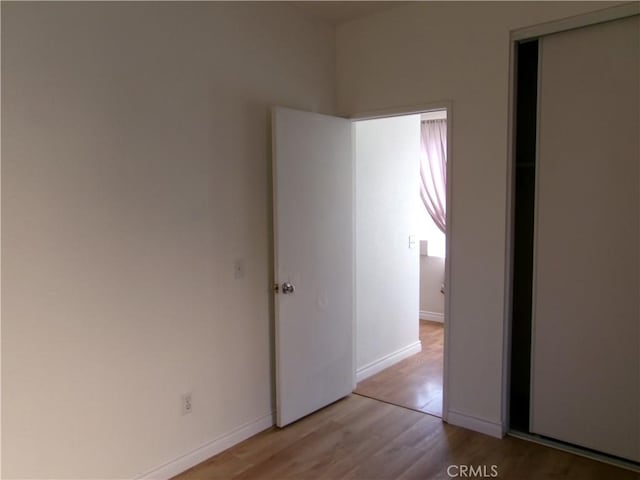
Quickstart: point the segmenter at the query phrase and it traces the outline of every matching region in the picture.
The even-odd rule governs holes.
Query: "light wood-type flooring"
[[[419,337],[422,343],[422,351],[364,380],[358,384],[355,393],[390,403],[441,417],[442,413],[443,352],[443,324],[435,322],[421,320]]]
[[[450,479],[460,472],[459,465],[482,469],[487,478],[511,480],[632,480],[638,480],[640,476],[631,472],[581,457],[510,437],[501,440],[444,423],[436,417],[353,394],[283,429],[271,428],[243,442],[174,478],[181,480],[223,479],[227,480],[254,479],[268,480],[307,479],[409,480]],[[498,476],[490,477],[495,470]]]

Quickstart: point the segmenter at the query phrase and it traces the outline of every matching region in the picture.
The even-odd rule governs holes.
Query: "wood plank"
[[[501,440],[447,424],[432,416],[381,402],[357,395],[352,395],[283,429],[271,428],[243,442],[176,477],[175,480],[306,479],[407,480],[448,479],[447,469],[451,465],[496,466],[499,478],[525,480],[553,479],[576,480],[602,479],[615,480],[640,480],[639,474],[537,444],[509,437]]]
[[[429,321],[420,321],[420,339],[422,343],[422,351],[410,357],[359,383],[356,388],[355,393],[389,403],[442,417],[443,350],[443,324]]]

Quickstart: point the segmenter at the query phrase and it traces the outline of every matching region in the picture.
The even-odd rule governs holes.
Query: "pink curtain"
[[[442,232],[446,234],[446,176],[447,128],[445,119],[427,120],[421,122],[420,176],[421,180],[420,194],[425,207],[434,222]]]

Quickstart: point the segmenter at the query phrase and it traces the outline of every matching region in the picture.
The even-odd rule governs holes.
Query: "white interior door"
[[[633,460],[640,460],[639,326],[640,322],[640,238],[639,75],[640,17],[636,16],[544,37],[541,43],[538,176],[532,364],[531,431],[543,435]]]
[[[277,425],[282,427],[349,394],[354,387],[353,346],[353,285],[354,281],[353,258],[353,184],[352,124],[349,120],[277,107],[272,114],[275,257],[275,283],[280,286],[275,296]]]

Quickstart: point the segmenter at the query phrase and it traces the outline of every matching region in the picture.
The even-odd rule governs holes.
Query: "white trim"
[[[446,109],[442,109],[444,110],[435,110],[426,112],[420,115],[420,117],[421,121],[436,120],[446,120],[447,118],[447,114]]]
[[[439,111],[446,110],[446,119],[450,119],[452,105],[452,101],[441,101],[439,102],[432,102],[418,105],[393,107],[370,111],[357,113],[347,117],[352,120],[357,121],[392,117],[418,114],[422,114],[435,111]]]
[[[630,2],[611,7],[575,16],[561,19],[518,29],[511,32],[511,37],[512,41],[521,41],[583,27],[615,20],[640,14],[640,3],[636,2]]]
[[[357,255],[357,247],[358,241],[356,215],[357,183],[356,172],[356,137],[355,133],[356,129],[354,121],[352,122],[351,135],[351,176],[352,190],[351,207],[352,217],[351,221],[352,237],[352,284],[352,361],[351,367],[352,381],[352,390],[355,390],[357,383],[356,366],[357,368],[357,341],[358,337],[357,316],[357,303],[358,299],[357,290],[357,274],[358,270]]]
[[[358,369],[357,368],[356,376],[357,382],[364,380],[397,363],[408,357],[420,352],[423,349],[420,341],[415,342],[395,351],[380,358]]]
[[[276,408],[276,412],[280,412],[280,392],[277,386],[280,384],[279,365],[281,363],[280,356],[280,352],[276,345],[279,334],[279,322],[278,322],[280,306],[279,304],[280,296],[274,287],[280,285],[280,280],[278,267],[279,263],[278,246],[279,242],[278,233],[278,205],[277,161],[278,155],[277,143],[275,140],[275,135],[277,120],[277,106],[273,105],[271,108],[269,139],[271,143],[271,224],[273,263],[273,281],[271,290],[272,294],[270,297],[272,308],[271,313],[273,320],[273,333],[274,351],[273,355],[274,365],[274,377],[271,383],[274,392]]]
[[[447,423],[498,438],[502,438],[504,435],[504,431],[502,423],[498,423],[464,414],[456,411],[449,410],[447,418],[448,418]]]
[[[507,136],[508,143],[507,150],[507,170],[506,187],[505,256],[504,282],[505,290],[503,317],[504,321],[503,326],[502,373],[501,418],[504,428],[509,424],[510,409],[511,371],[511,352],[513,288],[513,253],[515,217],[515,134],[515,81],[516,75],[515,71],[516,47],[517,43],[510,40],[509,61],[508,115]]]
[[[136,480],[162,480],[169,479],[181,473],[231,447],[273,426],[274,424],[274,413],[273,411],[217,437],[192,451],[178,457],[170,461],[152,469],[136,477]]]
[[[437,322],[442,323],[444,323],[444,313],[428,311],[421,311],[420,310],[419,315],[420,320],[425,320]]]
[[[446,165],[447,173],[445,190],[446,194],[446,218],[447,232],[445,236],[445,282],[446,287],[444,291],[444,328],[443,353],[443,420],[448,422],[449,400],[449,372],[450,358],[449,353],[451,349],[451,325],[454,320],[452,314],[452,278],[451,269],[453,253],[452,248],[452,228],[453,170],[453,163],[454,159],[452,155],[453,141],[453,126],[454,122],[453,113],[453,102],[446,102],[447,120],[447,160]]]

